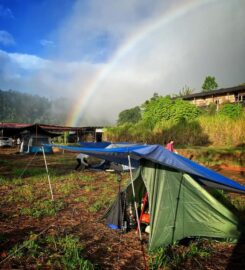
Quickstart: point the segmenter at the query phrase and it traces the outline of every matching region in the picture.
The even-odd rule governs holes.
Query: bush
[[[240,104],[232,104],[226,103],[228,104],[223,105],[220,111],[219,112],[220,115],[223,115],[228,117],[234,119],[241,117],[242,113],[242,105]]]

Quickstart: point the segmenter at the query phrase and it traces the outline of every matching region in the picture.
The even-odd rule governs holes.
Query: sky
[[[73,100],[67,118],[67,125],[102,125],[106,123],[115,123],[120,111],[140,105],[155,93],[163,96],[176,94],[186,86],[199,92],[206,75],[214,76],[220,88],[235,86],[245,82],[245,0],[126,0],[122,1],[108,0],[0,0],[0,90],[10,89],[35,95],[45,96],[51,99],[61,97]]]

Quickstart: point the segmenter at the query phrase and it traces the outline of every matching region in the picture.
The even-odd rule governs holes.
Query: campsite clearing
[[[106,227],[99,219],[115,196],[115,192],[118,188],[118,179],[116,174],[108,172],[94,172],[90,171],[78,172],[74,171],[76,153],[57,153],[53,155],[48,155],[47,159],[55,201],[51,202],[47,176],[42,155],[20,155],[15,153],[17,149],[9,148],[0,151],[0,261],[6,260],[0,264],[0,269],[37,269],[78,269],[78,265],[87,266],[83,269],[144,269],[144,263],[140,246],[136,232],[132,231],[126,234],[121,234]],[[207,240],[170,247],[166,252],[171,260],[167,262],[159,252],[152,255],[152,270],[161,264],[162,268],[165,262],[172,269],[229,269],[244,269],[245,245],[239,244],[223,243]],[[245,181],[243,172],[222,170],[222,173],[244,185]],[[245,196],[235,194],[231,194],[231,198],[235,205],[244,213],[245,205]],[[123,173],[122,185],[126,185],[129,177],[128,173]],[[144,246],[147,251],[147,235],[144,235]]]

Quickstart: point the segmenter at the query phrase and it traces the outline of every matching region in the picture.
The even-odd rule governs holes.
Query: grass
[[[70,195],[74,190],[79,189],[79,185],[75,183],[70,182],[66,182],[64,183],[60,183],[56,185],[56,192],[61,193],[66,196]]]
[[[15,177],[21,177],[19,176],[26,177],[30,177],[41,176],[45,176],[46,174],[45,168],[44,167],[42,168],[29,168],[25,170],[22,168],[14,168],[12,171],[12,175]]]
[[[89,175],[82,175],[78,178],[83,182],[85,182],[89,183],[95,181],[95,178]]]
[[[88,203],[89,201],[90,200],[86,197],[83,197],[81,196],[76,198],[75,197],[74,202],[80,203],[78,202]]]
[[[57,201],[45,200],[43,201],[38,201],[33,203],[31,207],[25,207],[20,210],[20,214],[22,215],[31,216],[35,218],[37,218],[45,216],[53,216],[59,211],[65,208],[65,203],[62,201]]]
[[[35,195],[33,186],[29,185],[24,185],[22,186],[17,186],[12,194],[8,196],[8,202],[23,202],[28,201],[26,202],[31,202],[35,199]]]
[[[203,115],[193,121],[177,122],[169,120],[156,123],[154,128],[150,127],[142,121],[135,124],[129,123],[122,125],[112,127],[105,130],[105,136],[107,141],[119,141],[142,142],[150,144],[159,144],[163,145],[166,140],[173,139],[177,145],[193,146],[204,146],[211,145],[217,147],[238,147],[245,144],[245,137],[244,133],[245,127],[245,112],[241,117],[235,120],[230,118],[218,115],[213,116]]]
[[[207,259],[212,252],[213,251],[211,246],[207,240],[197,240],[190,243],[187,247],[178,245],[174,245],[166,247],[161,247],[154,251],[150,253],[150,258],[149,269],[154,270],[160,269],[164,268],[169,269],[181,268],[181,265],[185,263],[188,260],[194,260],[198,264],[200,259]]]
[[[46,266],[47,267],[49,266],[53,269],[62,269],[71,270],[69,269],[93,270],[94,268],[93,264],[87,260],[82,257],[83,247],[80,242],[79,238],[73,235],[57,236],[52,235],[40,236],[36,235],[38,234],[31,233],[26,241],[24,241],[21,245],[17,245],[12,249],[11,253],[14,254],[14,259],[18,261],[24,260],[28,257],[31,262],[35,264],[37,269],[41,269]]]
[[[103,209],[106,209],[111,204],[113,199],[108,196],[100,196],[95,202],[90,205],[88,209],[90,213],[95,213]]]
[[[99,216],[102,210],[106,209],[111,202],[118,190],[118,178],[117,174],[100,172],[95,176],[91,173],[87,171],[79,172],[71,172],[72,168],[63,170],[63,165],[67,164],[62,156],[63,164],[58,166],[55,157],[50,156],[47,158],[52,160],[49,167],[52,185],[55,197],[55,201],[48,200],[50,194],[45,169],[41,168],[29,168],[27,172],[22,179],[15,177],[22,169],[16,170],[17,166],[13,165],[13,171],[17,172],[10,178],[0,177],[0,191],[2,195],[1,209],[3,209],[0,218],[2,221],[19,222],[22,227],[28,230],[30,225],[39,223],[39,217],[43,224],[50,224],[50,217],[57,216],[61,230],[57,233],[52,230],[49,234],[41,236],[32,233],[22,244],[18,244],[10,251],[8,246],[13,246],[13,236],[9,239],[9,234],[0,233],[0,240],[2,245],[8,245],[7,254],[16,251],[13,261],[10,262],[13,268],[55,269],[93,269],[97,267],[84,258],[82,254],[89,254],[92,249],[87,252],[81,244],[81,240],[92,245],[93,250],[99,249],[98,256],[102,256],[104,246],[103,240],[98,248],[98,243],[92,243],[92,237],[87,230],[86,226],[82,227],[83,223],[79,224],[80,220],[80,209],[85,220],[87,218],[92,219]],[[157,269],[165,267],[167,269],[183,269],[188,266],[190,261],[195,262],[198,269],[198,262],[205,262],[214,251],[211,244],[205,240],[192,241],[188,246],[174,245],[166,248],[162,248],[150,253],[150,269]],[[240,211],[244,211],[245,207],[245,200],[241,197],[233,197],[229,198],[225,193],[221,195],[230,200],[235,207]],[[207,148],[203,151],[203,155],[209,149],[207,159],[210,160],[212,155],[216,155],[216,148],[211,149]],[[67,206],[75,212],[73,221],[69,211],[62,211],[59,215],[59,212]],[[122,187],[125,185],[129,175],[126,173],[122,175]],[[4,166],[9,167],[10,162],[6,162]],[[72,234],[82,235],[80,239]],[[91,237],[88,243],[86,237]],[[97,261],[104,260],[101,257]],[[17,251],[22,246],[22,250]],[[109,244],[106,248],[110,249]],[[9,231],[13,230],[9,227]]]

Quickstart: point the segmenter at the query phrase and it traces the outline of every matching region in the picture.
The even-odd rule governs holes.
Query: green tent
[[[216,199],[202,186],[188,174],[150,161],[145,160],[137,171],[133,180],[135,191],[135,199],[139,205],[145,193],[148,192],[149,203],[150,223],[149,249],[152,250],[160,246],[165,246],[187,237],[209,237],[223,239],[229,239],[236,240],[240,238],[244,226],[235,214]],[[110,223],[111,218],[118,210],[121,204],[117,202],[109,210],[106,215],[108,223]],[[125,192],[127,203],[133,202],[132,188],[131,184],[126,187]],[[124,216],[120,210],[120,216]]]

